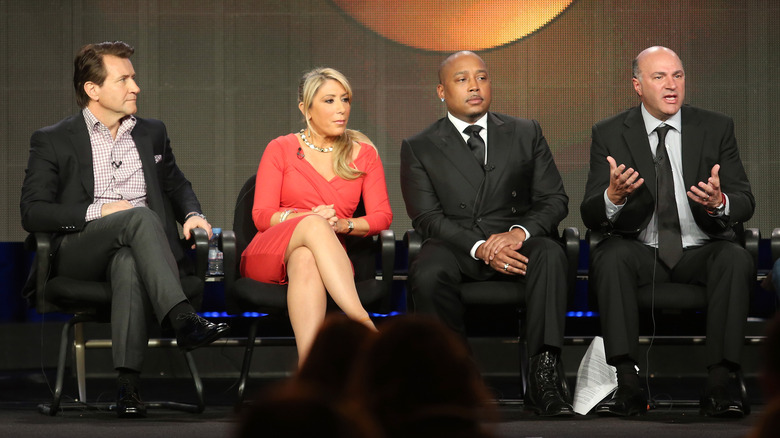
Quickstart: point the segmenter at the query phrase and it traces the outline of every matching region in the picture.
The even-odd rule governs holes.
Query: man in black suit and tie
[[[599,122],[593,126],[589,177],[581,210],[584,225],[608,236],[592,251],[590,273],[591,289],[597,293],[608,362],[617,368],[619,387],[611,398],[597,406],[596,412],[607,415],[632,415],[645,413],[647,401],[640,387],[637,371],[638,324],[636,293],[640,286],[664,282],[694,283],[706,286],[708,298],[707,317],[707,356],[709,376],[701,402],[701,414],[716,416],[743,416],[742,405],[728,393],[729,373],[739,368],[751,287],[755,279],[752,257],[737,242],[741,224],[752,217],[755,203],[747,177],[740,159],[732,120],[724,115],[683,105],[685,94],[685,75],[681,59],[666,47],[650,47],[639,54],[633,63],[633,86],[641,101],[641,105]]]
[[[147,320],[153,315],[159,323],[169,323],[175,331],[180,348],[194,349],[212,342],[227,333],[227,324],[214,324],[198,316],[181,289],[179,262],[185,261],[185,250],[181,244],[176,222],[182,223],[184,236],[189,239],[192,228],[200,227],[212,233],[189,182],[176,165],[164,124],[160,121],[135,117],[137,96],[140,90],[135,81],[135,73],[129,58],[135,50],[124,42],[106,42],[82,47],[75,59],[74,84],[81,112],[56,124],[37,131],[32,135],[29,161],[22,189],[21,204],[22,225],[27,232],[52,232],[53,271],[80,280],[110,281],[112,290],[111,316],[113,360],[119,376],[117,412],[120,417],[145,416],[146,408],[138,393],[139,378],[144,352],[148,343]]]
[[[551,153],[538,123],[488,111],[491,101],[491,81],[485,64],[479,56],[468,51],[452,54],[441,64],[437,94],[446,105],[448,114],[417,135],[403,141],[401,152],[401,178],[404,200],[415,229],[424,239],[420,253],[409,270],[411,291],[417,311],[435,315],[465,338],[460,283],[475,281],[497,280],[517,283],[518,295],[527,306],[527,338],[530,354],[529,386],[525,398],[525,406],[541,415],[570,416],[573,410],[561,386],[561,378],[556,371],[562,345],[566,302],[566,257],[558,236],[557,225],[568,213],[568,199]]]

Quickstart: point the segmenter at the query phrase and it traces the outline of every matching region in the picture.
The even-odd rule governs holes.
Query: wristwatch
[[[348,227],[348,229],[347,234],[351,233],[354,229],[354,224],[350,219],[346,219]]]
[[[185,222],[191,218],[192,217],[199,217],[205,220],[207,220],[205,215],[201,213],[195,212],[191,212],[185,216]]]

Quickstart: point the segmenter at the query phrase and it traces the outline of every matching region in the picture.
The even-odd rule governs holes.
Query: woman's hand
[[[338,219],[336,216],[336,212],[333,204],[328,205],[323,205],[317,206],[312,208],[312,212],[319,215],[327,220],[335,232],[336,228]]]

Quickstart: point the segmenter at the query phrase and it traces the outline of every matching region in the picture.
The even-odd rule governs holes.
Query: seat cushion
[[[249,311],[253,311],[272,314],[283,314],[287,312],[287,285],[272,284],[259,282],[248,278],[240,278],[235,281],[231,291],[227,294],[228,300],[227,306],[230,313],[239,313]],[[373,279],[356,282],[356,286],[360,300],[365,308],[370,309],[377,306],[384,296],[381,282]],[[335,306],[329,298],[329,306]]]
[[[523,305],[525,302],[523,290],[523,285],[513,281],[484,281],[480,282],[473,282],[463,283],[461,286],[462,299],[464,303],[469,304],[491,305],[508,304]]]

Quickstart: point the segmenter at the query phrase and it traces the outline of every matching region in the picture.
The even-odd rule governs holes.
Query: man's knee
[[[145,230],[158,229],[162,230],[162,223],[157,213],[148,208],[138,207],[113,214],[121,214],[125,216],[128,229],[137,229],[143,231]]]
[[[730,268],[738,272],[742,272],[746,275],[750,275],[754,269],[754,261],[752,256],[744,247],[732,242],[721,242],[717,244],[721,247],[715,254],[713,262],[716,269]]]
[[[632,253],[637,250],[636,245],[632,245],[628,240],[617,237],[612,237],[601,242],[592,250],[591,257],[590,268],[597,271],[601,269],[605,269],[610,270],[625,264],[627,260],[629,260]]]
[[[529,265],[536,263],[542,263],[545,265],[565,268],[568,263],[566,254],[561,244],[550,238],[544,237],[538,238],[530,238],[523,246],[528,248],[527,255],[529,259]],[[519,252],[523,253],[522,248]]]

